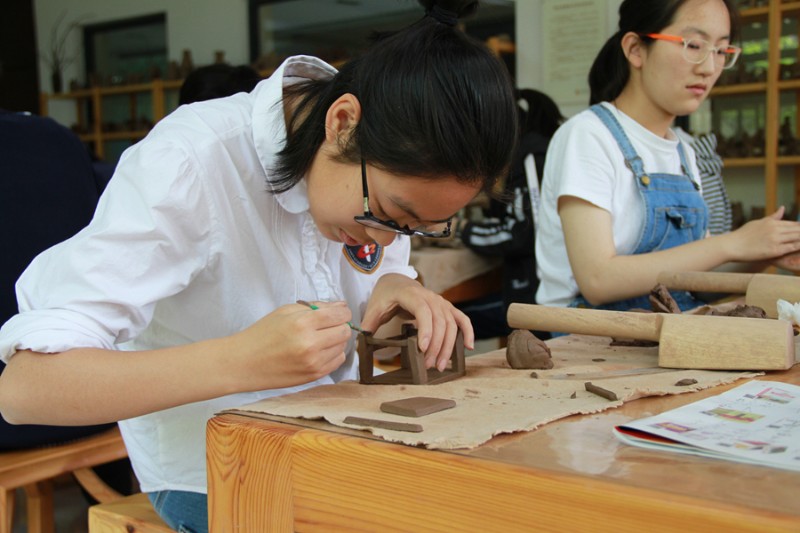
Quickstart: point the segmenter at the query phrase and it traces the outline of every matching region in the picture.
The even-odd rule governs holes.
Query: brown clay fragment
[[[456,406],[456,401],[449,399],[426,397],[411,397],[399,400],[383,402],[380,406],[381,411],[402,416],[415,417],[423,416],[440,411],[452,408]]]
[[[585,382],[585,388],[587,391],[612,401],[616,401],[619,399],[614,392],[595,385],[590,382]]]
[[[659,283],[650,291],[649,299],[651,306],[654,312],[667,313],[674,313],[679,314],[682,312],[677,303],[671,295],[669,291],[663,284]]]
[[[655,341],[635,339],[613,338],[609,345],[612,346],[623,346],[646,347],[651,347],[658,346],[659,342]]]
[[[577,397],[577,391],[575,391],[570,395],[570,399],[576,399]]]
[[[344,419],[344,423],[348,424],[400,431],[413,432],[423,432],[423,427],[419,424],[407,423],[373,419],[359,417],[349,416]]]
[[[737,306],[726,311],[717,310],[713,310],[709,313],[714,316],[727,316],[736,317],[755,318],[766,319],[767,317],[765,310],[761,307],[748,305],[737,305]]]
[[[545,342],[538,338],[529,331],[516,329],[508,337],[507,344],[506,357],[510,366],[515,369],[551,369],[554,365],[549,348]]]
[[[697,380],[696,380],[692,378],[685,378],[678,381],[673,385],[678,386],[687,386],[692,385],[697,383]]]

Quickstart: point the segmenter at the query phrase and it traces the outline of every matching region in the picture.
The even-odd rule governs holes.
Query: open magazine
[[[634,446],[689,454],[800,471],[800,386],[779,382],[753,380],[719,395],[701,400],[661,414],[633,421],[614,428],[614,433],[621,441]]]

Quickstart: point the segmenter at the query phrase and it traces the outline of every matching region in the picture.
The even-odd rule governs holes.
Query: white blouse
[[[301,79],[323,79],[335,75],[335,69],[314,57],[298,56],[288,60],[250,93],[182,106],[157,124],[149,135],[125,152],[89,226],[69,240],[41,253],[23,274],[16,287],[21,311],[0,329],[0,356],[5,362],[19,349],[53,353],[76,347],[97,347],[124,351],[162,348],[226,336],[242,330],[278,307],[299,300],[346,300],[357,324],[378,277],[391,272],[417,277],[409,262],[410,240],[400,236],[387,248],[380,267],[369,274],[350,266],[340,244],[321,236],[308,211],[305,180],[284,194],[274,195],[268,191],[268,171],[285,141],[282,87]],[[314,386],[358,377],[354,341],[348,347],[346,363],[329,376],[299,387],[233,395],[174,408],[119,422],[142,491],[178,490],[206,492],[205,451],[205,423],[219,410]]]

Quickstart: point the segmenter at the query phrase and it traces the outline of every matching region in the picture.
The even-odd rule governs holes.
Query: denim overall
[[[708,221],[708,210],[698,186],[693,180],[682,144],[678,143],[678,150],[684,175],[645,172],[642,159],[638,156],[623,129],[612,113],[604,106],[597,104],[590,108],[611,132],[625,157],[626,165],[633,173],[645,208],[646,220],[633,254],[647,253],[670,248],[705,238]],[[596,308],[614,310],[629,310],[635,308],[651,309],[648,295],[633,298],[601,305]],[[670,291],[682,311],[701,305],[690,293],[683,291]],[[594,307],[579,295],[570,303],[570,307]]]

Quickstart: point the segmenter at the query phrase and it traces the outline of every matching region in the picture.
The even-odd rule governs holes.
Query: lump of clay
[[[680,308],[677,303],[671,295],[668,289],[664,285],[659,283],[650,291],[649,300],[654,312],[667,313],[675,313],[680,314],[681,312]]]
[[[515,369],[549,369],[554,366],[549,347],[540,339],[527,330],[514,330],[508,337],[506,355],[507,360],[511,367]]]
[[[758,306],[744,305],[737,305],[735,308],[724,311],[720,310],[712,310],[710,314],[716,316],[730,316],[734,317],[757,318],[766,319],[767,316],[764,309]]]

